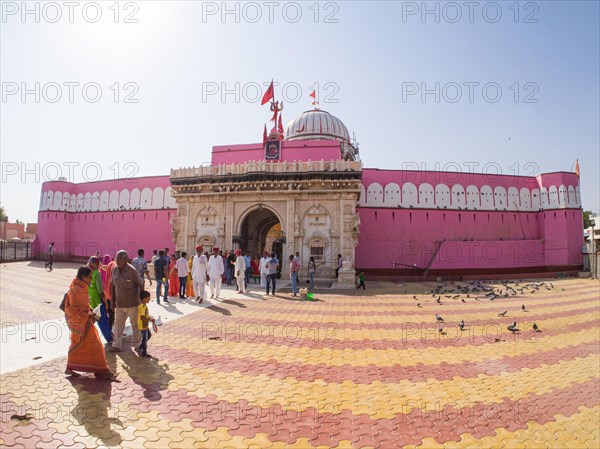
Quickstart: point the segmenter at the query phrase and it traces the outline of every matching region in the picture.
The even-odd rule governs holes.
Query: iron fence
[[[32,259],[32,242],[28,241],[0,241],[0,261],[3,262],[30,260]]]

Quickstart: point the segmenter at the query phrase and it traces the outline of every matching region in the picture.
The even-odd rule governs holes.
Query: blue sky
[[[256,88],[273,79],[281,83],[275,96],[285,99],[284,123],[310,107],[310,87],[318,83],[322,108],[341,118],[358,139],[364,167],[401,169],[415,164],[429,170],[475,167],[505,174],[534,174],[574,170],[575,159],[580,159],[583,208],[600,212],[599,143],[599,2],[477,2],[471,13],[464,2],[427,2],[426,7],[440,13],[422,16],[422,2],[277,2],[270,21],[268,3],[228,3],[228,9],[240,11],[222,17],[222,2],[119,2],[118,18],[112,2],[99,3],[101,16],[96,22],[97,7],[82,1],[70,20],[68,6],[58,1],[60,11],[46,3],[27,2],[33,13],[22,16],[22,2],[2,3],[0,72],[3,92],[0,122],[2,169],[1,202],[12,221],[36,222],[42,182],[59,172],[77,182],[126,176],[167,175],[170,168],[199,165],[209,161],[212,145],[260,142],[264,123],[271,117],[266,107],[259,106]],[[33,94],[21,96],[23,86],[33,91],[39,82],[39,103]],[[103,95],[94,102],[98,85]],[[69,86],[73,86],[73,102],[69,101]],[[221,98],[223,87],[233,92]],[[58,84],[62,97],[56,101]],[[423,97],[422,88],[432,91]]]

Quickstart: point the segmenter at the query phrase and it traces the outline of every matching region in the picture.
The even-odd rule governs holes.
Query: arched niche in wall
[[[130,193],[128,189],[124,189],[120,191],[119,198],[119,208],[120,210],[124,210],[129,209],[130,201]]]
[[[451,195],[452,207],[455,208],[466,208],[466,198],[465,191],[463,186],[459,184],[452,185]]]
[[[436,185],[435,190],[435,203],[436,207],[441,208],[447,208],[451,206],[451,199],[450,188],[445,184],[440,183]]]
[[[481,203],[481,208],[485,210],[494,210],[494,197],[493,192],[491,187],[487,185],[482,186],[480,191]]]
[[[397,207],[400,203],[400,188],[398,184],[394,183],[390,183],[385,185],[384,200],[384,204],[389,207]]]
[[[152,190],[149,188],[144,188],[141,193],[141,196],[140,205],[142,209],[150,209],[152,205]]]
[[[55,193],[54,191],[53,205],[52,210],[57,211],[57,210],[61,210],[62,202],[62,192],[58,191],[56,191]]]
[[[131,192],[129,200],[129,204],[131,209],[136,209],[140,207],[140,203],[141,195],[140,191],[138,188],[134,188]]]
[[[546,187],[542,187],[541,186],[540,191],[541,208],[545,209],[549,208],[549,200],[548,191]]]
[[[86,211],[90,211],[91,209],[91,200],[92,196],[90,192],[86,192],[84,195],[83,210]]]
[[[70,193],[66,192],[63,193],[62,204],[60,210],[64,211],[68,211],[69,207],[70,199]]]
[[[306,245],[308,248],[310,257],[314,257],[315,262],[317,265],[327,262],[326,248],[330,247],[329,239],[321,232],[314,232],[307,241]],[[308,264],[308,260],[306,264]]]
[[[51,190],[50,190],[46,192],[46,210],[52,210],[52,207],[54,199],[54,192]]]
[[[532,210],[531,192],[530,191],[527,187],[522,187],[520,190],[519,194],[520,200],[520,205],[519,210],[526,211]]]
[[[564,185],[560,185],[558,188],[558,204],[560,208],[566,208],[568,204],[567,203],[567,187]]]
[[[366,201],[366,191],[364,185],[361,184],[360,187],[360,197],[358,203],[358,205],[364,206],[367,204]]]
[[[577,207],[577,200],[576,196],[575,189],[572,185],[568,185],[568,206],[571,207]]]
[[[539,211],[541,208],[541,201],[540,190],[538,189],[532,189],[531,194],[531,209],[534,211]]]
[[[383,190],[382,186],[378,183],[373,183],[368,186],[367,193],[367,204],[370,206],[383,206]]]
[[[119,191],[115,190],[110,191],[109,202],[109,210],[113,211],[118,209],[119,199]]]
[[[159,209],[163,208],[164,204],[164,192],[163,188],[159,187],[155,187],[153,191],[152,196],[152,200],[151,207],[154,209]]]
[[[92,193],[91,207],[91,211],[96,212],[94,211],[99,211],[100,207],[100,192],[96,191]]]
[[[498,210],[506,210],[507,208],[507,195],[506,190],[504,187],[500,186],[496,186],[494,189],[494,208]]]
[[[196,217],[196,223],[195,228],[198,235],[206,234],[208,230],[213,230],[216,232],[218,224],[217,215],[218,217],[217,211],[213,208],[209,206],[206,206],[199,211]]]
[[[466,189],[467,207],[470,209],[480,209],[481,207],[480,196],[478,187],[474,185],[469,185]]]
[[[84,197],[83,193],[79,193],[77,196],[77,203],[76,208],[77,212],[83,212],[84,201]]]
[[[554,185],[549,187],[548,192],[548,199],[549,207],[552,208],[556,208],[559,206],[558,195],[558,188]]]
[[[329,211],[321,205],[317,204],[314,204],[308,208],[302,219],[302,228],[304,231],[306,237],[309,237],[316,233],[329,233],[332,226],[332,220]]]
[[[435,207],[434,193],[434,189],[432,185],[428,183],[421,183],[419,186],[418,205],[422,208],[431,208]]]
[[[42,191],[40,196],[40,200],[39,209],[41,211],[46,210],[47,195],[45,191]]]
[[[74,194],[71,194],[70,197],[69,211],[72,212],[76,212],[77,198],[78,197]]]
[[[581,207],[581,201],[580,188],[581,187],[577,186],[575,188],[576,199],[576,203],[577,207]]]
[[[507,193],[507,209],[513,211],[520,210],[520,195],[518,189],[515,187],[509,187]]]
[[[170,186],[165,189],[164,200],[164,206],[167,208],[175,209],[177,208],[177,204],[176,200],[172,195],[172,187]]]
[[[402,190],[401,203],[402,207],[409,207],[413,206],[413,207],[417,205],[417,188],[413,183],[407,182],[402,185]]]
[[[105,190],[101,192],[100,197],[99,211],[108,211],[109,207],[109,201],[110,196],[109,192]]]

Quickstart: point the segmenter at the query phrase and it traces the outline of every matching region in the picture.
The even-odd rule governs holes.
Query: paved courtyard
[[[51,273],[45,272],[41,263],[2,264],[0,308],[3,329],[2,353],[10,349],[12,358],[23,358],[21,369],[12,370],[7,362],[0,379],[1,411],[0,447],[9,447],[231,448],[399,447],[532,448],[600,448],[598,424],[600,420],[600,284],[588,279],[555,279],[503,284],[434,283],[404,284],[367,282],[367,291],[319,289],[314,302],[299,302],[284,292],[275,297],[264,297],[257,287],[245,296],[226,289],[226,299],[201,306],[177,299],[168,310],[151,301],[150,313],[164,316],[164,324],[148,343],[153,359],[141,359],[131,350],[107,354],[109,364],[118,374],[118,382],[99,381],[87,374],[73,380],[64,376],[68,343],[50,338],[34,326],[23,332],[23,324],[63,319],[57,306],[75,271],[74,265],[60,265]],[[24,348],[35,344],[41,358],[34,360]],[[520,331],[512,333],[506,327],[515,321]],[[445,322],[436,323],[436,312]],[[532,330],[534,321],[542,332]]]

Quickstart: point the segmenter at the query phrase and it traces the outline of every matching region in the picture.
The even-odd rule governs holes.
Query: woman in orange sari
[[[196,295],[194,293],[192,276],[191,275],[193,260],[193,255],[189,260],[188,262],[190,270],[188,274],[187,282],[186,287],[186,296],[189,298],[194,298]]]
[[[79,377],[77,371],[92,372],[98,377],[109,379],[114,379],[114,373],[109,369],[106,359],[104,349],[94,324],[93,313],[90,308],[90,302],[88,294],[88,288],[92,280],[92,272],[90,267],[79,267],[76,278],[71,283],[65,302],[65,316],[70,332],[71,342],[68,354],[67,366],[65,372],[68,376]]]
[[[169,267],[169,287],[168,296],[175,296],[179,297],[179,282],[178,273],[176,267],[176,263],[177,259],[176,254],[173,254],[171,260]]]

